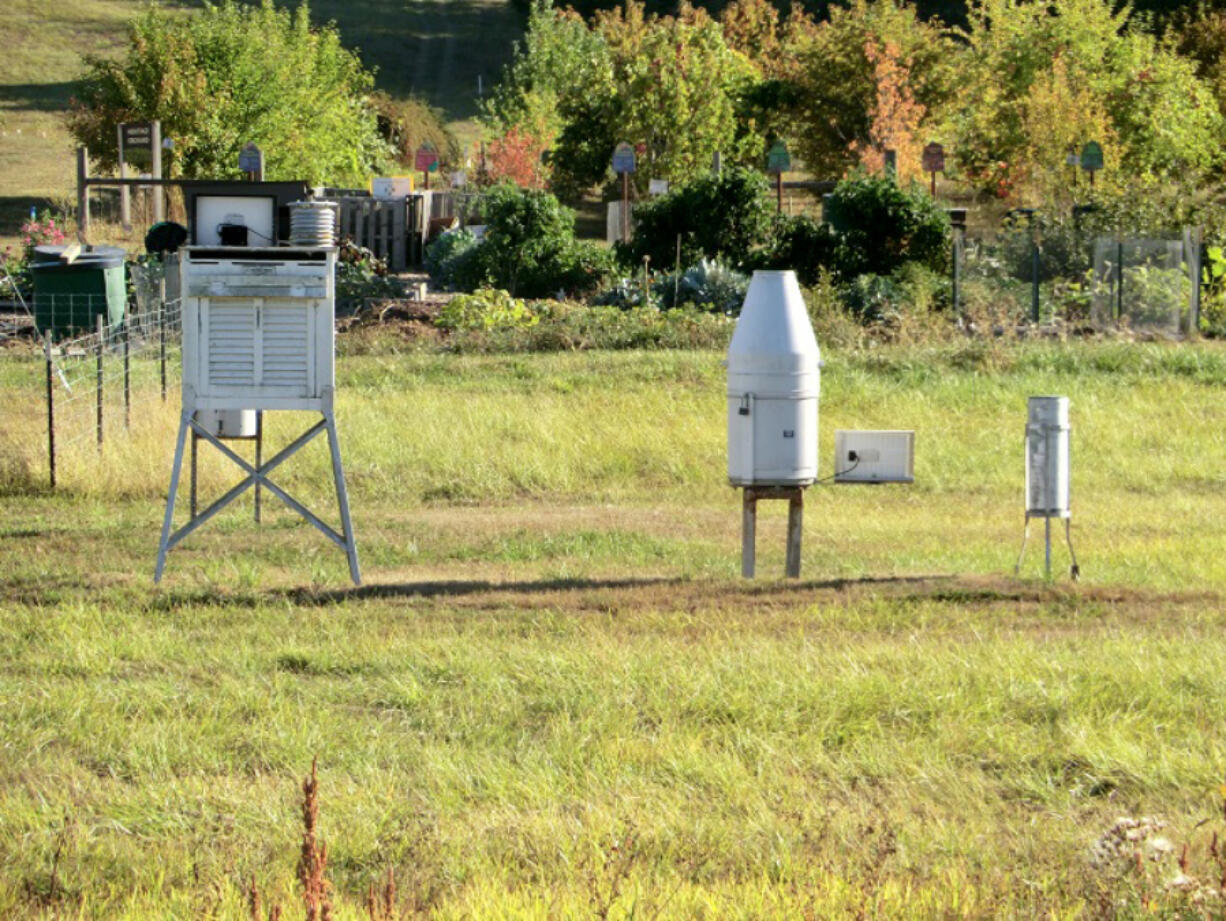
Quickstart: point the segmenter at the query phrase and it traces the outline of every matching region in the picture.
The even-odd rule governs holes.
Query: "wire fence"
[[[48,303],[35,305],[35,317],[42,335],[49,484],[54,488],[57,483],[57,460],[83,445],[94,444],[100,453],[108,438],[122,437],[131,430],[133,418],[146,414],[152,404],[164,404],[182,376],[181,300],[156,297],[114,318],[96,302],[82,305],[80,295],[67,295],[71,303]],[[84,309],[92,310],[93,331],[82,335],[76,322]],[[65,329],[79,334],[56,337]]]
[[[955,277],[961,279],[960,306],[984,309],[1003,323],[1063,323],[1097,330],[1132,330],[1173,339],[1196,333],[1200,310],[1201,243],[1199,231],[1189,228],[1165,238],[1140,238],[1092,236],[1062,238],[1023,230],[991,240],[955,240]]]

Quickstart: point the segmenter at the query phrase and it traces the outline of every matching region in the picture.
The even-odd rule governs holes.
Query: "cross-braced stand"
[[[334,417],[329,409],[322,410],[323,418],[266,462],[249,463],[196,421],[192,409],[185,408],[182,412],[155,574],[155,582],[161,581],[167,553],[193,532],[250,488],[262,486],[313,525],[346,552],[351,577],[356,586],[361,584],[356,545],[350,517],[348,500]],[[172,533],[173,519],[186,440],[190,431],[194,439],[206,439],[248,475],[243,480],[197,515],[193,513],[187,524]],[[318,435],[327,431],[335,485],[343,532],[337,532],[269,478],[269,474]]]
[[[755,572],[757,502],[762,499],[788,500],[789,505],[785,575],[790,578],[799,578],[800,566],[803,512],[803,487],[768,486],[750,487],[743,488],[742,549],[742,577],[753,579]]]
[[[1028,512],[1025,518],[1023,540],[1018,559],[1015,568],[1015,574],[1020,573],[1020,569],[1023,559],[1029,535],[1029,523],[1032,517],[1043,517],[1045,521],[1045,568],[1046,578],[1050,579],[1052,572],[1052,555],[1051,522],[1053,515],[1046,515],[1041,512]],[[1071,559],[1070,576],[1075,582],[1079,579],[1080,571],[1071,539],[1071,516],[1064,515],[1064,519],[1067,543]]]
[[[190,436],[190,446],[189,511],[191,519],[197,516],[198,443],[201,437],[193,427]],[[227,441],[242,440],[253,440],[255,444],[255,465],[258,469],[261,464],[263,437],[263,411],[256,411],[256,428],[254,436],[240,435],[225,435]],[[258,525],[261,521],[261,491],[258,481],[254,487],[254,520]]]

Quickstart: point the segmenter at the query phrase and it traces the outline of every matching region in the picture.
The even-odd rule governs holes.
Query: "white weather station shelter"
[[[335,372],[335,247],[293,245],[277,247],[186,247],[179,253],[183,302],[183,360],[182,409],[154,581],[160,581],[169,551],[251,487],[267,489],[346,552],[352,582],[360,585],[360,573],[334,414]],[[174,512],[188,434],[210,443],[247,474],[243,480],[175,531]],[[271,479],[273,471],[322,432],[327,434],[342,530],[338,532]],[[224,443],[228,437],[246,437],[244,415],[283,410],[319,412],[321,419],[266,461],[250,463]]]

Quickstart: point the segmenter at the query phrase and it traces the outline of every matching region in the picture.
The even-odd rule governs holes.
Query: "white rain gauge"
[[[1047,577],[1051,577],[1052,563],[1051,519],[1063,519],[1071,560],[1070,576],[1075,580],[1079,578],[1080,572],[1071,540],[1069,399],[1062,396],[1031,396],[1028,401],[1028,419],[1025,435],[1025,522],[1023,540],[1015,571],[1019,573],[1027,542],[1031,518],[1043,518],[1045,522],[1045,570]]]
[[[743,488],[742,531],[742,576],[749,578],[754,576],[757,502],[762,499],[783,499],[789,502],[785,572],[788,577],[799,577],[800,568],[803,506],[803,490],[816,481],[818,405],[820,389],[820,353],[794,271],[755,271],[751,281],[727,354],[728,475],[731,486]]]
[[[182,252],[183,352],[182,411],[154,580],[161,580],[168,551],[252,487],[272,493],[346,552],[352,582],[360,585],[360,574],[334,415],[335,369],[334,325],[336,249],[330,246],[294,245],[287,247],[185,247]],[[175,506],[187,434],[197,439],[209,442],[247,475],[243,480],[198,514],[193,506],[188,523],[173,530]],[[271,479],[273,472],[314,438],[327,432],[342,531],[338,532]],[[261,429],[264,411],[314,411],[323,418],[266,461],[257,454],[254,466],[225,444],[223,439],[252,437],[252,411]]]

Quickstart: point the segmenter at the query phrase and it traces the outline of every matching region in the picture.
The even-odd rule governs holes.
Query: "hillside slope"
[[[63,207],[75,202],[75,165],[72,143],[61,116],[69,103],[84,53],[116,53],[123,47],[126,22],[141,10],[141,0],[62,0],[50,6],[41,0],[8,0],[0,12],[0,174],[0,240],[12,240],[31,207]],[[462,137],[473,134],[479,74],[487,89],[496,79],[522,29],[523,18],[508,0],[320,0],[312,5],[312,18],[319,22],[336,21],[346,44],[359,50],[365,63],[376,70],[377,85],[397,98],[417,93],[445,111]],[[199,4],[190,2],[164,5],[190,8]]]

